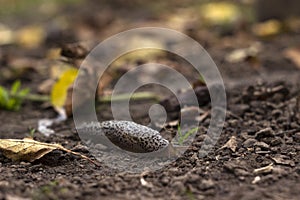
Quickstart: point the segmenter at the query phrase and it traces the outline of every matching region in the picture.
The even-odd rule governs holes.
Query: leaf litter
[[[40,158],[53,151],[54,150],[59,150],[64,151],[71,154],[79,156],[82,158],[91,162],[97,166],[99,166],[99,164],[95,161],[82,154],[75,152],[72,151],[63,147],[62,145],[58,144],[52,144],[36,141],[30,138],[26,138],[22,139],[0,139],[0,149],[3,153],[3,155],[15,161],[22,161],[20,160],[32,162]]]

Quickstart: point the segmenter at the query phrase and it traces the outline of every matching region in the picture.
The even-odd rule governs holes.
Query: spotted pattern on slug
[[[121,148],[128,151],[139,153],[146,153],[161,150],[169,146],[169,142],[161,136],[159,132],[148,127],[129,121],[117,121],[111,120],[113,121],[105,121],[100,123],[96,122],[89,123],[84,125],[79,129],[83,129],[83,131],[93,135],[106,136],[112,143]]]

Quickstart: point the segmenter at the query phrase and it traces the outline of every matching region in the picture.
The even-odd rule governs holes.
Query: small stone
[[[255,134],[255,138],[259,140],[263,138],[270,137],[274,137],[275,135],[273,130],[269,127],[264,129],[263,129],[259,131]]]
[[[258,183],[261,179],[261,177],[260,176],[256,176],[252,182],[252,184],[254,184]]]
[[[283,114],[283,112],[281,110],[277,109],[272,111],[272,117],[273,115],[276,119],[277,118]]]
[[[254,146],[262,148],[260,149],[262,150],[267,150],[271,147],[269,145],[264,142],[256,142],[254,145]]]
[[[245,104],[236,104],[232,106],[231,105],[230,109],[232,112],[233,113],[239,116],[242,116],[245,112],[249,111],[250,107],[249,105]]]
[[[245,169],[240,168],[236,168],[234,171],[234,173],[236,176],[241,177],[248,176],[249,175],[249,171],[248,173]]]
[[[287,165],[291,166],[292,167],[296,166],[295,165],[295,162],[288,157],[283,155],[278,155],[274,157],[271,158],[273,159],[276,164]]]
[[[238,125],[239,121],[235,119],[230,119],[232,120],[228,120],[229,125],[233,127],[239,126]]]
[[[242,132],[239,134],[240,138],[244,139],[245,140],[249,139],[249,137],[248,133],[244,131],[245,132]]]
[[[172,186],[173,189],[174,187],[174,190],[179,191],[184,191],[185,188],[183,183],[180,181],[175,181]]]
[[[300,127],[298,124],[299,123],[294,122],[293,121],[290,125],[292,129],[299,129]]]
[[[168,185],[170,181],[169,178],[168,179],[165,175],[161,180],[162,185],[164,186]]]
[[[293,137],[293,138],[296,143],[300,143],[300,132],[298,132],[294,134]]]
[[[191,174],[188,176],[188,180],[187,181],[191,183],[193,183],[198,182],[200,178],[199,175],[195,174]]]
[[[234,164],[230,162],[226,162],[225,164],[224,162],[224,168],[229,171],[232,172],[234,172],[234,170],[236,166],[235,164],[234,166]]]
[[[205,179],[201,181],[200,186],[199,184],[200,189],[205,190],[213,188],[215,185],[215,184],[211,179],[205,180]]]
[[[256,139],[250,138],[246,140],[243,144],[244,147],[247,148],[254,146],[254,144],[258,141]]]
[[[283,143],[282,139],[279,137],[275,137],[275,138],[271,140],[270,144],[271,146],[275,146],[279,145]]]
[[[273,168],[273,173],[276,174],[280,175],[284,175],[290,173],[288,171],[281,167],[278,166]]]
[[[80,144],[76,145],[72,150],[73,151],[85,153],[86,153],[90,152],[88,151],[88,147]]]

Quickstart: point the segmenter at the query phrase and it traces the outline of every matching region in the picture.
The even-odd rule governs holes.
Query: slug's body
[[[163,138],[158,131],[152,129],[142,125],[129,121],[111,121],[105,121],[100,123],[94,122],[89,124],[85,124],[83,127],[79,128],[86,132],[88,136],[90,134],[102,137],[105,136],[115,145],[123,149],[131,152],[140,153],[146,153],[158,151],[168,149],[170,149],[171,145],[168,140]]]

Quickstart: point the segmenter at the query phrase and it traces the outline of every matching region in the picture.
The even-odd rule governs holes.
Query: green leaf
[[[20,106],[18,106],[18,104],[17,99],[13,98],[10,98],[7,104],[6,105],[6,109],[15,111],[19,110]]]
[[[198,131],[198,127],[193,128],[188,131],[187,133],[183,134],[182,135],[181,129],[179,124],[178,127],[178,142],[180,145],[184,145],[183,144],[188,138],[188,137],[192,135]]]
[[[20,90],[21,86],[21,82],[18,80],[12,84],[10,91],[1,86],[0,87],[0,108],[8,110],[15,111],[19,110],[22,104],[23,100],[24,97],[29,93],[29,89],[27,88]]]
[[[16,93],[17,95],[18,90],[19,91],[21,84],[20,80],[16,80],[13,84],[11,88],[11,92],[10,90],[11,94],[15,95]]]
[[[0,87],[0,107],[5,108],[5,105],[8,103],[9,99],[8,93],[6,89],[1,86]]]
[[[18,94],[19,94],[20,97],[25,97],[28,93],[29,95],[30,89],[29,88],[25,88],[25,89],[20,90]]]

